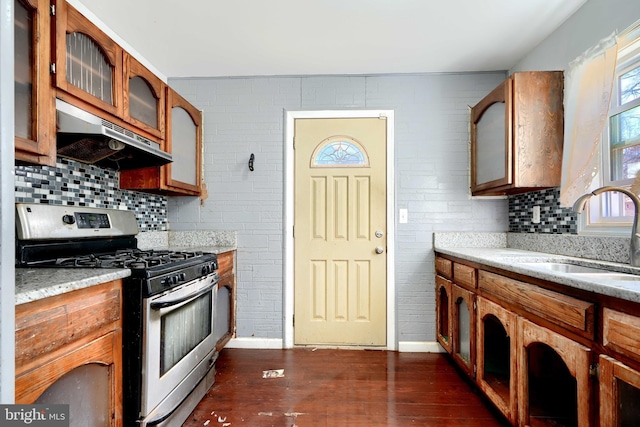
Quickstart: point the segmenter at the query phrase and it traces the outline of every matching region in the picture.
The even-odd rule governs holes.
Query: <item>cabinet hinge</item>
[[[295,326],[295,313],[292,317],[292,322],[294,328]]]
[[[475,300],[473,303],[473,310],[476,311],[477,309],[477,303]]]
[[[51,4],[50,7],[50,16],[55,16],[56,14],[55,5]]]
[[[56,74],[56,63],[51,63],[50,66],[50,73],[52,74]]]
[[[593,364],[592,363],[589,367],[589,375],[597,380],[599,379],[599,364],[597,363]]]
[[[293,238],[295,238],[295,226],[293,226],[292,229]]]

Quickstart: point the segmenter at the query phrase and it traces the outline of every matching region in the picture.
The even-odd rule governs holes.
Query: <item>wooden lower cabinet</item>
[[[473,378],[475,375],[475,342],[476,338],[475,323],[475,295],[471,292],[458,286],[454,283],[452,286],[451,296],[453,301],[451,314],[452,320],[452,357],[468,375]]]
[[[640,386],[640,373],[634,369],[640,367],[640,318],[633,315],[628,307],[625,312],[602,308],[582,295],[563,294],[557,287],[545,288],[527,281],[527,276],[517,276],[519,280],[476,267],[474,274],[459,266],[459,260],[453,259],[453,281],[445,279],[439,270],[436,279],[436,320],[438,341],[485,395],[513,426],[532,426],[615,427],[640,425]],[[469,289],[472,280],[462,288],[455,283],[456,271],[465,271],[464,277],[477,277],[477,289]],[[600,386],[596,380],[597,357],[604,352],[619,354],[621,358],[600,357]],[[634,408],[623,414],[620,405],[620,388],[629,395],[623,399]],[[619,358],[631,361],[631,366],[622,364]],[[441,259],[437,256],[436,265],[447,265]]]
[[[588,427],[592,425],[591,414],[591,395],[592,387],[590,373],[591,350],[588,348],[557,333],[535,324],[523,318],[518,319],[518,335],[520,339],[518,355],[518,417],[520,426],[565,426]]]
[[[228,251],[217,255],[219,267],[218,272],[220,279],[218,286],[218,292],[216,304],[216,311],[215,332],[217,339],[216,349],[220,351],[235,334],[235,310],[236,292],[235,269],[235,263],[236,251]]]
[[[450,281],[440,276],[436,276],[436,338],[437,340],[447,353],[452,353],[452,316],[449,314],[452,313],[451,303],[452,299],[451,290],[452,285]]]
[[[518,343],[517,315],[482,297],[477,297],[477,332],[476,359],[477,367],[476,380],[479,387],[484,393],[513,425],[517,422],[517,365]]]
[[[602,354],[599,358],[599,416],[600,426],[632,427],[639,425],[640,415],[640,404],[640,372],[608,356]]]
[[[97,394],[98,398],[103,397],[107,402],[101,406],[103,412],[94,416],[106,421],[106,426],[115,427],[122,426],[122,346],[121,279],[110,282],[23,304],[16,305],[16,369],[15,402],[19,404],[30,404],[38,401],[51,387],[55,387],[81,369],[83,381],[91,381],[98,378],[86,377],[85,367],[101,367],[93,372],[102,382],[102,395]],[[46,403],[69,403],[71,416],[92,419],[90,414],[75,413],[80,395],[71,401],[56,401],[55,394]],[[96,387],[92,382],[77,386],[78,390],[92,390]],[[95,411],[95,406],[89,405],[88,411]]]

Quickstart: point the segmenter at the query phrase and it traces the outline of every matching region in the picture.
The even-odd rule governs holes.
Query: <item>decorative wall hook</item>
[[[250,171],[254,171],[254,163],[255,157],[253,153],[251,153],[250,158],[248,164],[249,169]]]

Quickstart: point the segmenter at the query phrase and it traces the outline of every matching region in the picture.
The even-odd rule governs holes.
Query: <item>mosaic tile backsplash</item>
[[[559,188],[553,188],[553,189],[531,192],[513,196],[509,196],[508,200],[509,214],[509,232],[520,233],[576,234],[577,234],[577,215],[569,208],[560,207],[559,196]],[[540,206],[540,223],[534,224],[532,220],[533,218],[533,206]]]
[[[117,209],[128,209],[135,212],[140,231],[167,231],[167,197],[119,189],[119,172],[62,158],[57,158],[56,167],[42,166],[15,166],[15,201],[22,203],[42,203],[60,205],[94,207]]]

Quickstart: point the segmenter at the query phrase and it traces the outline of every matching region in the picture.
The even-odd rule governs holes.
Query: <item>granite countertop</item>
[[[84,288],[127,277],[131,275],[131,271],[127,269],[42,268],[16,268],[15,305],[61,294],[75,290]],[[138,247],[145,249],[159,249],[202,251],[219,254],[237,249],[235,232],[192,232],[174,233],[170,240],[167,233],[142,233],[138,236],[142,243]]]
[[[542,269],[535,266],[535,263],[546,262],[559,262],[605,269],[625,273],[640,275],[640,268],[632,267],[627,264],[539,252],[503,247],[441,247],[436,245],[434,249],[439,253],[457,257],[469,261],[545,280],[551,281],[575,288],[640,303],[640,276],[637,280],[620,280],[604,277],[579,275]],[[533,263],[533,265],[526,265],[521,263]]]
[[[16,282],[15,289],[15,304],[17,305],[41,299],[92,286],[127,277],[131,275],[130,269],[95,269],[73,268],[15,268],[15,275]]]

